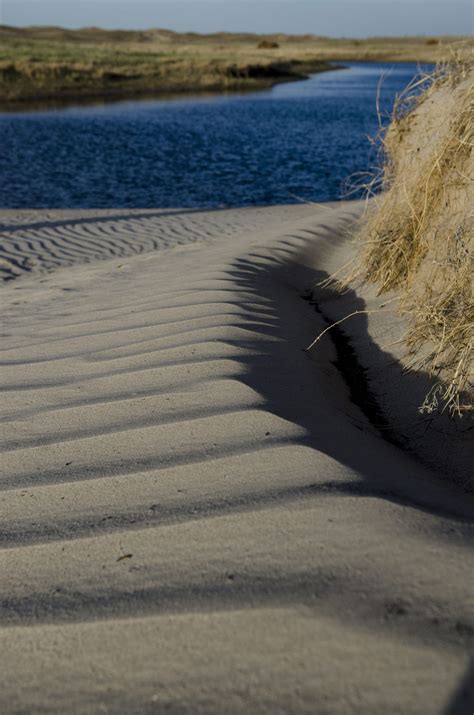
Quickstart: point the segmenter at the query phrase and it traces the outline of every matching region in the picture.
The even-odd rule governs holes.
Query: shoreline
[[[187,86],[165,86],[160,88],[124,89],[109,87],[106,91],[99,89],[85,93],[63,92],[59,95],[46,93],[3,100],[0,97],[0,112],[5,113],[19,111],[29,111],[38,106],[45,109],[52,108],[66,108],[72,106],[93,106],[100,103],[102,105],[117,103],[123,101],[138,101],[176,99],[188,97],[219,96],[262,91],[270,89],[276,85],[308,80],[311,75],[348,68],[340,64],[320,63],[325,66],[319,68],[315,65],[304,72],[282,73],[280,77],[276,76],[246,79],[242,78],[230,82],[226,79],[221,83],[202,86],[191,84]],[[269,66],[262,66],[262,70],[267,70]]]

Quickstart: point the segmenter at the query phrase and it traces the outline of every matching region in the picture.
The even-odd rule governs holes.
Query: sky
[[[107,28],[143,29],[155,27],[184,31],[211,32],[224,30],[229,31],[268,33],[278,32],[346,37],[362,37],[378,35],[428,35],[471,34],[474,30],[474,0],[0,0],[0,24],[21,25],[57,25],[74,28],[94,25]]]

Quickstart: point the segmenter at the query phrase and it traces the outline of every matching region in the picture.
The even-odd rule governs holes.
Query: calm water
[[[152,101],[139,101],[59,110],[0,114],[0,206],[5,207],[214,207],[290,203],[299,199],[321,201],[339,199],[347,190],[346,179],[356,172],[367,171],[376,160],[376,153],[367,138],[377,132],[376,94],[381,78],[381,106],[384,111],[390,110],[395,94],[405,87],[418,70],[417,65],[357,64],[344,69],[316,75],[307,81],[280,85],[271,90],[251,94]]]

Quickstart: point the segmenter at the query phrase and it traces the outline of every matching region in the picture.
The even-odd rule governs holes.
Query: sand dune
[[[330,339],[313,355],[302,350],[325,325],[323,318],[300,296],[316,277],[341,257],[342,239],[362,209],[357,203],[322,207],[300,206],[201,213],[189,211],[2,212],[3,313],[0,358],[4,449],[0,490],[2,545],[0,551],[0,713],[189,713],[448,714],[469,712],[472,696],[468,654],[474,635],[472,592],[472,508],[464,498],[382,438],[349,398]]]

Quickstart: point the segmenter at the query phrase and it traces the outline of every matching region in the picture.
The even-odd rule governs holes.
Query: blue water
[[[376,95],[381,79],[380,104],[383,114],[389,111],[396,96],[420,70],[413,64],[392,65],[354,63],[347,68],[311,76],[310,80],[280,85],[268,91],[246,94],[130,102],[48,111],[0,113],[0,206],[13,208],[28,207],[216,207],[290,203],[300,200],[323,201],[339,199],[345,195],[352,175],[371,170],[378,154],[367,138],[377,133]]]

